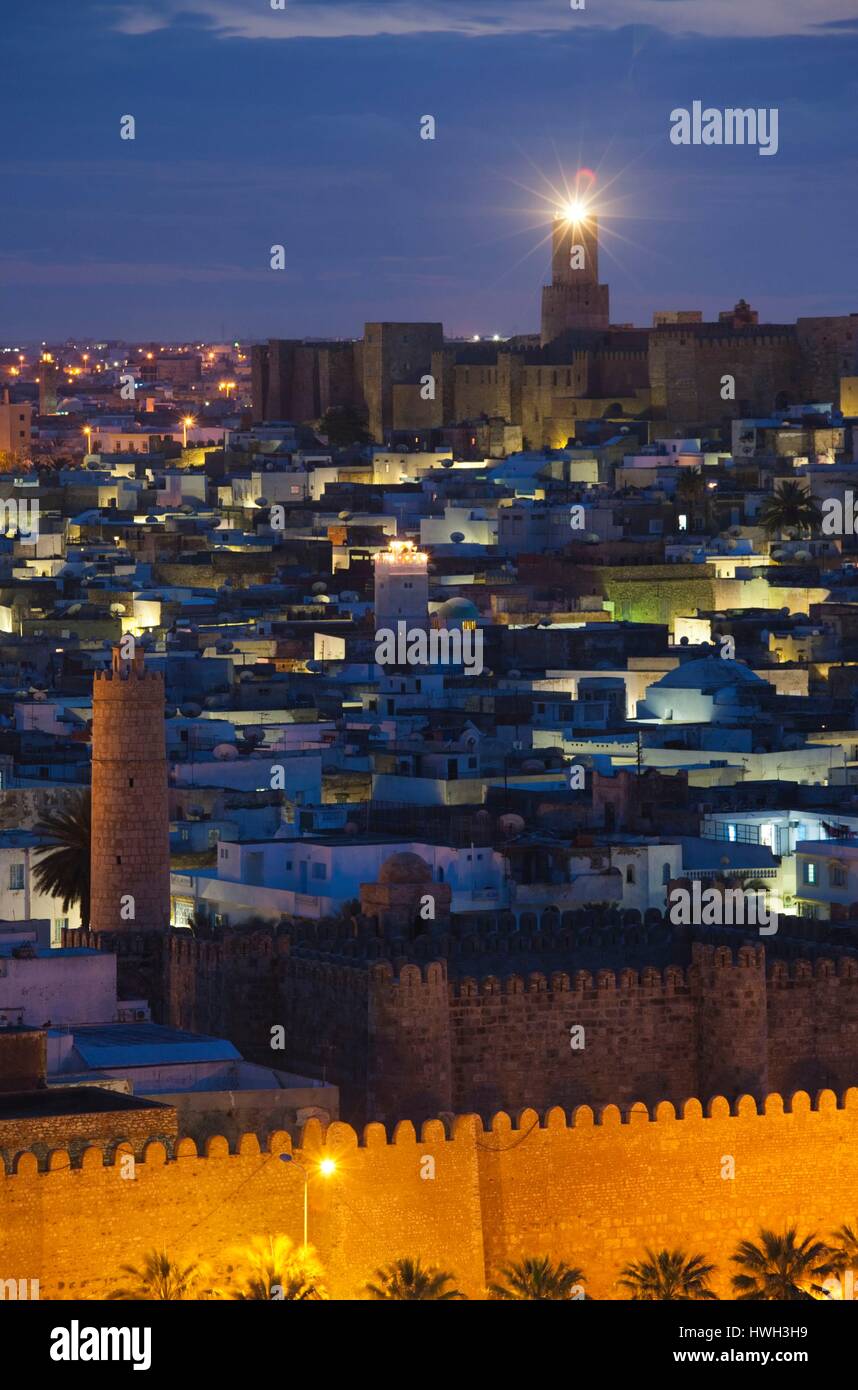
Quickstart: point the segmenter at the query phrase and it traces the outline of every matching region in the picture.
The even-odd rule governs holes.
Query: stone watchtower
[[[169,822],[164,717],[165,693],[162,675],[145,671],[142,651],[137,647],[132,660],[123,659],[119,648],[113,648],[112,671],[95,674],[93,689],[92,752],[91,931],[166,930],[169,925]]]
[[[541,344],[545,346],[570,329],[607,329],[609,325],[609,286],[599,284],[599,243],[598,222],[595,214],[573,208],[555,215],[552,233],[552,281],[542,292]]]

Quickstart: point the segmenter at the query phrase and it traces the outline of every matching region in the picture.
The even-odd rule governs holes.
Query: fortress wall
[[[774,962],[767,983],[767,1024],[769,1083],[777,1089],[788,1091],[801,1087],[815,1089],[823,1085],[843,1089],[858,1078],[858,961],[844,956],[835,965],[831,960],[797,961],[789,968],[785,962]]]
[[[607,1107],[596,1116],[588,1106],[569,1116],[557,1107],[544,1116],[526,1109],[515,1122],[501,1112],[486,1132],[475,1116],[460,1117],[448,1132],[438,1120],[424,1124],[419,1139],[411,1122],[401,1122],[391,1138],[380,1125],[367,1125],[361,1141],[348,1125],[309,1123],[303,1132],[299,1158],[310,1166],[323,1154],[335,1157],[338,1167],[331,1179],[310,1179],[310,1239],[318,1250],[334,1297],[354,1297],[381,1264],[406,1255],[443,1266],[473,1298],[506,1262],[541,1253],[583,1267],[593,1297],[618,1297],[618,1269],[650,1247],[678,1245],[719,1265],[716,1288],[728,1295],[729,1257],[740,1238],[755,1238],[761,1224],[779,1230],[794,1221],[823,1237],[854,1215],[850,1204],[858,1179],[858,1089],[837,1097],[823,1091],[813,1106],[804,1092],[787,1101],[771,1094],[760,1108],[747,1096],[732,1109],[722,1097],[704,1109],[696,1099],[686,1102],[678,1119],[672,1105]],[[182,1140],[168,1161],[163,1144],[150,1143],[133,1179],[121,1177],[121,1155],[105,1165],[103,1151],[93,1146],[73,1168],[65,1150],[51,1152],[44,1172],[33,1153],[20,1156],[14,1176],[0,1176],[0,1277],[39,1278],[43,1298],[100,1298],[122,1281],[121,1265],[138,1265],[152,1247],[166,1248],[176,1259],[208,1261],[223,1276],[235,1250],[255,1235],[284,1233],[301,1240],[303,1189],[300,1172],[277,1157],[290,1149],[288,1136],[275,1133],[261,1152],[256,1136],[244,1136],[232,1154],[223,1138],[210,1139],[201,1158],[191,1140]]]
[[[517,1109],[529,1101],[543,1108],[556,1103],[568,1108],[581,1103],[629,1103],[642,1097],[680,1099],[696,1091],[698,1077],[694,998],[683,971],[671,969],[663,974],[656,970],[621,972],[618,979],[612,971],[580,972],[571,980],[566,974],[542,975],[462,982],[450,1002],[453,1043],[453,1107],[469,1107],[486,1114],[499,1107]],[[584,1027],[583,1048],[572,1049],[571,1027]]]
[[[586,1106],[577,1112],[573,1129],[559,1110],[549,1114],[546,1128],[532,1128],[536,1112],[525,1112],[515,1130],[504,1116],[496,1118],[487,1150],[481,1151],[481,1186],[487,1262],[491,1268],[544,1250],[584,1269],[588,1291],[598,1298],[620,1297],[615,1278],[624,1262],[641,1257],[647,1247],[679,1246],[719,1266],[715,1286],[722,1297],[730,1297],[730,1257],[739,1239],[756,1237],[761,1225],[780,1230],[797,1221],[802,1230],[828,1235],[848,1218],[858,1166],[858,1090],[850,1090],[839,1110],[833,1092],[822,1092],[819,1109],[811,1109],[808,1096],[800,1092],[787,1107],[779,1095],[769,1096],[764,1114],[746,1097],[733,1115],[723,1097],[712,1102],[708,1119],[698,1101],[688,1101],[679,1120],[669,1104],[659,1105],[654,1122],[644,1106],[635,1106],[624,1124],[616,1107],[607,1107],[597,1125]],[[735,1178],[724,1177],[729,1157],[734,1161]]]
[[[117,950],[122,997],[153,999],[166,981],[159,1021],[231,1039],[250,1060],[327,1079],[341,1088],[342,1113],[349,1121],[423,1119],[442,1113],[562,1105],[681,1101],[688,1095],[736,1095],[848,1086],[858,1079],[858,962],[850,957],[768,963],[761,945],[739,949],[694,942],[691,967],[656,968],[516,974],[514,958],[503,977],[449,979],[445,960],[417,964],[297,954],[287,934],[228,935],[221,941],[165,939],[154,933],[119,933],[98,937],[74,932],[75,943]],[[574,956],[577,934],[590,952],[601,939],[607,951],[621,949],[625,931],[598,918],[596,926],[504,935],[472,933],[464,953],[452,941],[450,970],[477,972],[485,952],[496,958],[505,948],[532,954],[558,950]],[[285,1050],[272,1050],[271,1029],[285,1028]],[[584,1049],[571,1048],[571,1026],[584,1027]]]

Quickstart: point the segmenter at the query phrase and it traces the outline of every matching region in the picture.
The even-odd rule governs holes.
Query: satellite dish
[[[238,750],[234,745],[226,743],[222,743],[214,746],[213,753],[216,759],[224,761],[232,760],[238,757]]]
[[[123,616],[125,613],[125,605],[121,603],[115,602],[110,605],[110,613],[114,616]]]
[[[459,543],[463,542],[465,538],[464,533],[456,531],[451,533],[450,540],[455,543]]]
[[[201,713],[201,705],[194,703],[190,703],[182,706],[182,714],[188,718],[197,718]]]
[[[312,587],[312,592],[315,594],[320,594],[325,592],[327,588],[327,584],[322,581],[315,582]]]
[[[255,499],[255,505],[259,508],[267,508],[269,505],[268,501],[264,496]]]
[[[352,514],[348,511],[342,511],[338,513],[338,519],[342,521],[347,521],[351,519]]]
[[[220,639],[215,643],[216,651],[222,653],[226,653],[233,650],[234,644],[227,639]]]
[[[540,759],[527,759],[522,764],[522,770],[530,772],[540,772],[545,770],[545,765]]]
[[[499,821],[499,827],[504,834],[509,837],[519,834],[525,829],[525,820],[520,816],[513,813],[502,815]]]
[[[509,678],[517,679],[521,677],[521,672],[517,669],[511,669],[508,673]]]

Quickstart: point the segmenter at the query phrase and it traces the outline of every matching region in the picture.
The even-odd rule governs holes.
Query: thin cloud
[[[334,39],[450,33],[472,38],[503,35],[576,33],[586,29],[616,29],[631,25],[651,26],[677,36],[691,34],[728,39],[820,34],[827,28],[849,28],[855,21],[854,0],[717,0],[594,0],[588,9],[572,11],[565,0],[386,0],[383,5],[376,0],[286,0],[286,9],[274,10],[263,0],[250,7],[245,0],[152,0],[144,7],[123,5],[115,12],[114,27],[128,36],[147,35],[177,23],[191,21],[207,25],[217,37],[228,39]]]
[[[22,257],[1,257],[0,262],[0,275],[12,283],[66,288],[74,286],[135,285],[162,285],[170,283],[222,284],[236,282],[270,282],[270,270],[266,267],[254,270],[232,265],[215,265],[207,266],[169,262],[144,262],[132,260],[125,262],[51,262]],[[288,272],[279,276],[280,281],[288,280]]]

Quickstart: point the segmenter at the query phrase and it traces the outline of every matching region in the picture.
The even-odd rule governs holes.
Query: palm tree
[[[380,1282],[367,1284],[366,1289],[372,1300],[427,1301],[443,1301],[460,1300],[465,1297],[459,1290],[446,1288],[453,1278],[452,1274],[440,1270],[433,1266],[423,1266],[419,1259],[402,1258],[376,1271],[375,1278]]]
[[[696,532],[698,520],[702,520],[704,529],[708,530],[711,514],[710,496],[706,481],[700,469],[686,469],[681,472],[677,483],[675,495],[676,502],[691,514],[691,530]]]
[[[707,1264],[701,1254],[688,1255],[680,1249],[672,1250],[662,1249],[656,1252],[647,1249],[644,1260],[630,1263],[622,1269],[618,1283],[629,1290],[632,1301],[677,1301],[714,1300],[718,1296],[709,1288],[709,1281],[715,1269],[715,1265]]]
[[[172,1259],[165,1250],[151,1250],[145,1256],[141,1266],[123,1265],[120,1270],[134,1281],[130,1286],[114,1290],[107,1297],[111,1300],[138,1301],[181,1301],[194,1299],[204,1276],[203,1268],[193,1263],[183,1266]]]
[[[512,1301],[571,1301],[583,1297],[582,1285],[585,1277],[579,1268],[569,1266],[562,1262],[553,1265],[548,1256],[526,1258],[501,1270],[506,1284],[493,1283],[489,1287],[489,1293],[493,1299]]]
[[[244,1269],[243,1282],[230,1292],[231,1299],[242,1301],[305,1301],[329,1299],[323,1284],[323,1271],[312,1247],[295,1247],[287,1235],[255,1237],[239,1253]]]
[[[741,1241],[731,1259],[743,1272],[732,1275],[732,1285],[736,1299],[746,1301],[805,1301],[828,1295],[822,1280],[837,1270],[837,1257],[829,1247],[810,1234],[799,1240],[796,1227],[792,1226],[781,1235],[765,1229],[760,1230],[759,1245],[749,1241]]]
[[[840,1269],[853,1269],[858,1268],[858,1222],[855,1227],[844,1225],[833,1233],[831,1242],[834,1257]]]
[[[759,518],[768,535],[775,535],[785,531],[800,535],[811,531],[820,524],[822,517],[821,509],[815,499],[800,486],[799,482],[787,481],[765,499],[760,509]]]
[[[839,1297],[847,1299],[854,1299],[855,1274],[858,1269],[858,1224],[852,1226],[845,1224],[832,1233],[830,1244],[832,1255],[832,1265],[841,1279]],[[829,1286],[827,1290],[828,1296],[833,1296],[833,1291]]]
[[[60,899],[64,913],[74,904],[79,905],[82,927],[88,927],[90,914],[91,793],[89,789],[81,789],[61,807],[45,813],[35,825],[35,832],[48,840],[48,844],[38,849],[39,861],[34,868],[34,880],[39,891]]]

